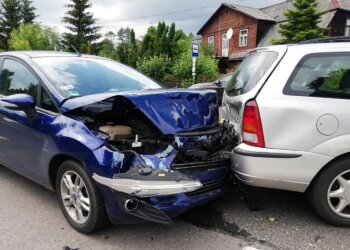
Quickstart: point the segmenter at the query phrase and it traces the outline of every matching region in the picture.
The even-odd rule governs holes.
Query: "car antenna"
[[[80,58],[81,54],[73,45],[74,44],[71,44],[67,39],[66,41],[70,47],[74,50],[78,57],[79,56]]]
[[[64,45],[65,43],[67,48],[68,47],[72,48],[77,55],[78,56],[79,56],[80,58],[81,54],[75,47],[75,46],[66,39],[65,39],[61,36],[60,35],[61,41],[61,43],[62,41]]]

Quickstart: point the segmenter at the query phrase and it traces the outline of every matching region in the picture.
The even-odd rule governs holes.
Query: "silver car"
[[[270,188],[288,190],[307,193],[312,205],[317,213],[327,222],[339,226],[350,226],[350,42],[334,42],[330,43],[330,39],[322,39],[296,45],[273,46],[252,51],[236,71],[225,90],[223,100],[223,117],[234,124],[239,135],[240,144],[235,148],[232,155],[233,169],[237,178],[247,185]]]

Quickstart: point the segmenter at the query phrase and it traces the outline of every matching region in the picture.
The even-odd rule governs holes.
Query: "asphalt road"
[[[348,249],[350,245],[350,229],[332,227],[323,223],[309,208],[302,194],[269,190],[258,190],[257,194],[260,198],[263,210],[251,212],[235,187],[223,197],[204,207],[200,207],[176,219],[174,225],[168,226],[153,224],[109,226],[95,234],[86,236],[71,229],[65,220],[59,209],[55,194],[36,184],[0,166],[0,219],[1,223],[0,232],[0,249],[62,249],[67,246],[73,249],[200,249],[242,249],[246,247],[253,247],[261,249]]]

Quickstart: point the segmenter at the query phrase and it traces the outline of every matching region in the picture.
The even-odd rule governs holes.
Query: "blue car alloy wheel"
[[[232,125],[227,122],[220,124],[216,92],[211,90],[163,89],[158,83],[136,71],[119,63],[101,58],[60,52],[0,52],[0,149],[0,164],[56,192],[63,215],[74,229],[84,233],[93,232],[109,222],[116,224],[153,222],[157,223],[170,224],[173,218],[187,211],[193,207],[205,204],[219,196],[227,189],[230,165],[230,154],[236,143],[236,135]]]
[[[59,203],[65,217],[71,226],[77,230],[84,233],[90,233],[105,225],[108,221],[106,211],[102,197],[96,185],[93,181],[90,176],[87,175],[85,171],[79,163],[69,160],[62,163],[57,174],[56,185],[56,191]]]

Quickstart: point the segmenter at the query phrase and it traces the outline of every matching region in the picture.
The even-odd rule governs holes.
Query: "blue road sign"
[[[193,43],[192,46],[192,56],[194,57],[198,57],[199,55],[199,44],[195,43]]]

